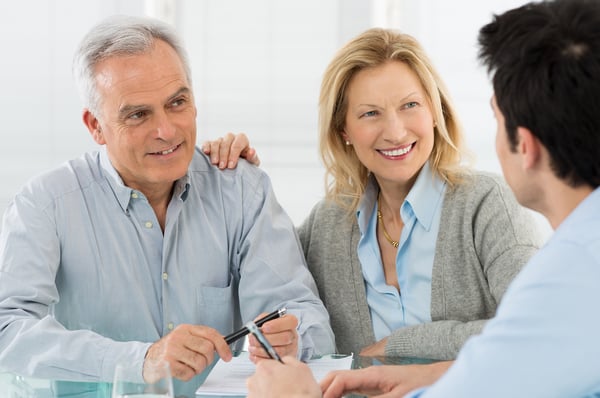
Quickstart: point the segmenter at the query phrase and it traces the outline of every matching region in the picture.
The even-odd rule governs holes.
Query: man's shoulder
[[[98,158],[98,152],[88,152],[77,158],[66,161],[48,170],[42,172],[25,181],[15,194],[11,201],[23,201],[31,203],[32,205],[41,209],[52,206],[62,199],[74,195],[80,195],[81,191],[85,191],[102,179],[102,173]]]
[[[245,182],[252,184],[256,184],[260,181],[268,177],[264,170],[248,162],[244,159],[239,159],[236,169],[226,169],[222,170],[210,163],[210,158],[201,149],[197,147],[191,162],[189,170],[192,179],[202,176],[206,178],[234,181],[240,179]]]
[[[600,213],[598,210],[600,207],[600,188],[597,188],[595,191],[578,204],[578,206],[558,225],[550,242],[557,243],[568,244],[575,247],[579,247],[583,250],[589,250],[591,254],[597,258],[600,264]]]
[[[101,178],[101,168],[99,164],[99,156],[98,152],[87,152],[81,156],[65,162],[53,168],[40,173],[29,179],[24,185],[22,191],[36,194],[47,194],[51,196],[59,195],[74,190],[79,190],[88,186],[93,182]]]

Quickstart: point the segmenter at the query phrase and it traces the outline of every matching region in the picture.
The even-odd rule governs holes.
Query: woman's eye
[[[377,111],[369,111],[364,113],[361,115],[364,117],[369,117],[377,115]]]
[[[405,104],[405,108],[413,108],[419,105],[418,104],[418,103],[414,101],[412,101]]]

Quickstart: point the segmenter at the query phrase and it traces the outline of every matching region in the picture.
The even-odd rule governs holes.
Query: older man
[[[38,377],[83,380],[111,380],[117,361],[139,362],[141,376],[145,357],[168,359],[175,377],[186,380],[203,371],[216,354],[227,361],[232,354],[223,337],[263,312],[286,306],[290,314],[267,323],[262,329],[280,354],[303,358],[334,351],[334,342],[327,315],[306,265],[291,222],[274,197],[268,177],[259,169],[243,164],[234,171],[221,172],[210,164],[209,159],[196,148],[196,109],[186,55],[171,27],[154,20],[115,16],[94,27],[83,40],[75,56],[74,69],[84,102],[83,121],[95,141],[103,147],[97,152],[88,153],[28,182],[11,203],[5,215],[0,238],[0,368]],[[260,357],[262,351],[251,344],[250,351]]]

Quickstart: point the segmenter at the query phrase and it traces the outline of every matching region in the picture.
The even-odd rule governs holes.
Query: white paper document
[[[216,395],[223,396],[247,396],[246,379],[252,375],[255,370],[255,366],[250,360],[247,352],[243,352],[238,356],[234,357],[230,362],[218,361],[202,385],[197,389],[196,394],[202,396]],[[335,356],[325,356],[321,358],[310,360],[307,363],[313,373],[315,378],[319,383],[329,371],[351,369],[353,356]]]

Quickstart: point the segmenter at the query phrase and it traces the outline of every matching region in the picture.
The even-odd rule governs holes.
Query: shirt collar
[[[410,208],[415,215],[418,222],[422,225],[425,230],[429,231],[431,227],[437,208],[441,205],[446,184],[440,178],[437,174],[432,172],[428,161],[423,167],[419,174],[415,183],[408,194],[403,204],[401,211],[404,211],[406,206],[410,206]]]
[[[102,168],[106,173],[108,182],[122,210],[127,213],[130,201],[134,192],[138,192],[131,188],[124,185],[124,182],[110,161],[105,147],[103,146],[100,152],[100,164]],[[175,182],[175,186],[173,192],[173,197],[179,197],[182,201],[186,200],[190,186],[190,182],[189,175],[187,174]],[[140,191],[137,195],[143,195]]]
[[[567,236],[574,232],[571,230],[581,230],[581,224],[579,224],[590,220],[589,214],[596,214],[598,205],[600,202],[600,187],[596,187],[593,191],[578,204],[556,228],[550,239],[559,239],[560,236],[564,234]]]
[[[445,189],[445,184],[438,175],[432,172],[428,161],[419,173],[418,177],[403,203],[401,210],[401,214],[404,220],[408,218],[411,211],[419,222],[428,232],[431,227],[437,207],[441,205]],[[379,188],[374,176],[370,174],[363,196],[361,199],[356,213],[359,229],[364,234],[367,229],[368,224],[374,210]]]
[[[375,207],[375,202],[376,202],[379,189],[378,185],[373,175],[369,173],[369,175],[365,191],[361,199],[360,199],[356,214],[358,224],[361,234],[365,234],[367,230],[368,226],[370,220]]]

